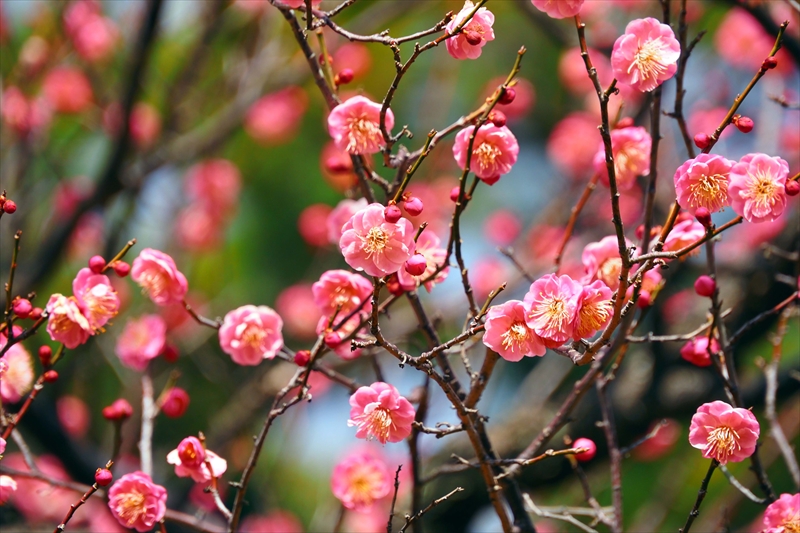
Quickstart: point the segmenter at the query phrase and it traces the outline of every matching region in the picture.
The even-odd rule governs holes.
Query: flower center
[[[357,154],[369,151],[369,146],[381,137],[381,132],[378,123],[367,118],[366,114],[350,118],[347,123],[348,129],[348,143],[346,148],[348,152]]]
[[[116,507],[117,514],[125,521],[127,526],[132,526],[141,516],[146,515],[145,496],[137,491],[122,494],[117,500]]]
[[[784,532],[789,533],[800,533],[800,516],[796,515],[784,521],[782,525],[784,529]]]
[[[94,287],[85,295],[84,300],[86,301],[89,312],[92,316],[111,317],[116,316],[117,312],[115,300],[115,291],[104,284],[99,284]]]
[[[516,348],[521,348],[524,343],[529,339],[529,330],[524,322],[518,321],[513,323],[511,327],[502,335],[502,347],[506,350],[510,349],[513,353]]]
[[[388,233],[378,226],[371,228],[365,238],[365,249],[368,255],[371,255],[375,253],[381,253],[387,245],[389,238]]]
[[[619,276],[621,271],[622,263],[621,259],[617,257],[618,258],[610,258],[605,260],[598,269],[597,277],[612,289],[618,286],[619,282]]]
[[[610,316],[612,307],[610,300],[604,300],[597,302],[585,302],[581,307],[579,314],[580,327],[578,333],[582,337],[600,329],[606,322]]]
[[[381,485],[380,473],[372,469],[364,468],[358,468],[350,479],[349,496],[356,502],[365,506],[371,505],[374,500],[373,494],[376,488]]]
[[[759,171],[755,175],[751,174],[752,181],[750,187],[745,194],[747,199],[749,199],[755,204],[754,207],[758,210],[769,210],[775,203],[776,199],[776,186],[770,175],[765,174]]]
[[[495,165],[495,161],[501,154],[501,150],[493,144],[484,141],[478,148],[473,151],[473,157],[476,158],[478,164],[481,170],[485,170],[494,166]]]
[[[643,80],[656,79],[667,70],[667,66],[662,63],[662,45],[661,38],[657,38],[646,42],[640,45],[637,51],[633,62],[628,69],[629,74],[635,67],[640,73]]]
[[[715,458],[722,463],[727,462],[727,460],[736,450],[740,449],[738,442],[740,438],[737,432],[726,426],[722,426],[716,428],[710,432],[707,439],[706,456]]]
[[[537,320],[539,326],[554,332],[559,332],[563,330],[570,318],[566,302],[562,296],[558,295],[546,296],[536,307],[535,313]]]
[[[143,292],[151,296],[158,295],[164,292],[168,285],[167,276],[162,272],[147,271],[141,275],[139,282],[142,287]]]
[[[242,334],[242,342],[256,349],[260,348],[263,340],[266,336],[266,332],[263,328],[256,325],[251,324],[247,326]]]
[[[689,202],[692,207],[706,207],[709,211],[714,212],[720,210],[725,204],[727,198],[728,184],[728,180],[724,175],[718,174],[704,175],[689,185]]]
[[[615,157],[615,173],[617,179],[626,178],[628,173],[636,172],[640,162],[645,156],[644,151],[639,148],[639,144],[635,143],[629,143],[621,146]]]
[[[356,417],[355,420],[361,427],[365,427],[370,435],[368,438],[375,438],[382,442],[387,441],[390,434],[390,431],[394,424],[389,410],[382,407],[377,407],[369,413],[365,413]]]

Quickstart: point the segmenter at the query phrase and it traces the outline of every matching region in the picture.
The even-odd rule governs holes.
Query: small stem
[[[679,529],[679,533],[689,533],[691,527],[695,519],[699,514],[699,509],[706,495],[710,480],[714,471],[719,464],[716,459],[713,459],[710,465],[706,475],[702,482],[694,505],[687,518],[687,520],[683,528]]]

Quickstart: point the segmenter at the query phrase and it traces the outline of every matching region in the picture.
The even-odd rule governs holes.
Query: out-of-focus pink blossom
[[[11,497],[10,502],[29,523],[39,523],[46,522],[51,523],[60,522],[69,506],[75,502],[75,492],[64,488],[54,486],[46,482],[21,476],[14,479],[17,483],[17,490]],[[37,470],[51,479],[62,481],[72,481],[59,459],[52,455],[44,454],[34,459]],[[3,465],[12,469],[27,472],[31,471],[25,459],[21,453],[10,453],[3,458]],[[79,509],[73,518],[76,526],[85,522],[85,516]]]
[[[85,61],[96,62],[109,58],[120,38],[120,33],[115,23],[108,18],[101,16],[98,3],[79,1],[71,4],[65,12],[64,19],[66,32],[70,37],[77,52]]]
[[[140,533],[148,532],[164,517],[166,510],[167,491],[164,487],[154,483],[149,475],[141,471],[137,471],[120,477],[108,490],[108,505],[112,514],[124,527],[136,529]]]
[[[478,178],[491,185],[497,182],[501,176],[508,173],[516,162],[519,152],[519,146],[514,135],[506,126],[498,127],[491,124],[485,124],[478,129],[475,137],[470,162],[470,169]],[[460,168],[465,168],[467,164],[467,154],[469,147],[469,140],[475,127],[466,127],[457,134],[453,148],[453,153],[456,161]]]
[[[330,270],[322,274],[319,281],[315,282],[312,287],[314,301],[319,310],[325,315],[330,316],[338,311],[337,319],[341,320],[355,310],[361,306],[361,313],[368,314],[372,308],[371,299],[373,291],[372,283],[363,276],[344,270]]]
[[[358,42],[347,42],[338,47],[332,54],[332,63],[336,71],[340,71],[344,69],[350,69],[353,73],[355,80],[367,74],[372,64],[372,59],[368,48],[364,43]]]
[[[33,361],[29,353],[21,343],[15,343],[0,359],[0,398],[3,403],[17,403],[29,392],[33,385],[34,377]],[[0,334],[0,348],[4,347],[7,341],[5,335]]]
[[[223,238],[223,227],[218,217],[201,204],[193,204],[181,210],[175,220],[175,235],[177,243],[184,249],[197,252],[209,251],[217,248],[221,245]]]
[[[302,88],[295,86],[291,86],[276,92],[263,96],[252,105],[245,116],[244,123],[245,131],[254,139],[260,143],[267,145],[273,145],[287,142],[296,136],[303,117],[308,107],[308,97]]]
[[[643,442],[633,450],[633,456],[640,461],[653,461],[658,459],[669,453],[680,438],[681,432],[681,424],[677,421],[670,418],[654,424],[648,429],[648,436],[655,428],[653,427],[657,424],[659,428],[653,437],[648,439]]]
[[[703,451],[703,456],[710,459],[715,459],[723,466],[729,462],[740,462],[754,454],[760,430],[759,424],[754,414],[750,410],[742,408],[735,408],[723,401],[714,401],[700,406],[691,420],[689,435],[689,441],[692,446]]]
[[[232,360],[238,364],[248,366],[258,365],[262,360],[274,358],[278,351],[283,345],[283,339],[282,332],[283,322],[280,316],[272,309],[266,306],[245,305],[227,313],[219,332],[220,344],[224,352],[231,356]]]
[[[612,299],[612,291],[602,280],[596,280],[589,285],[583,287],[578,298],[578,310],[574,324],[573,338],[578,339],[590,337],[607,325],[611,318],[613,308]]]
[[[566,275],[559,276],[548,274],[533,282],[528,292],[523,299],[529,311],[526,317],[527,325],[541,337],[545,345],[549,347],[557,347],[564,343],[572,336],[582,290],[582,285]]]
[[[191,203],[195,205],[202,205],[217,219],[230,215],[235,209],[238,203],[241,186],[241,175],[238,168],[231,161],[224,159],[209,159],[200,162],[188,169],[184,177],[185,189]]]
[[[484,234],[491,243],[500,246],[507,246],[513,243],[519,235],[522,228],[522,224],[518,216],[511,211],[503,209],[499,209],[490,214],[486,219],[484,223]]]
[[[357,176],[354,172],[351,157],[346,151],[340,150],[334,142],[331,141],[325,145],[321,151],[320,164],[323,176],[328,183],[338,192],[344,192],[358,184],[358,180]]]
[[[470,271],[471,275],[472,288],[479,299],[484,299],[494,290],[504,283],[511,279],[511,275],[505,263],[499,259],[490,257],[478,261]]]
[[[499,103],[497,109],[501,111],[505,114],[509,121],[514,121],[522,118],[528,114],[534,107],[536,100],[536,91],[534,85],[528,80],[524,78],[516,78],[513,88],[515,93],[515,97],[511,103]],[[505,83],[505,77],[492,78],[485,86],[482,101],[492,96],[500,85]]]
[[[415,253],[422,255],[426,262],[426,267],[422,274],[414,276],[407,272],[405,268],[398,270],[397,274],[400,285],[407,291],[413,290],[417,288],[423,280],[429,280],[423,284],[429,293],[436,284],[443,282],[446,279],[449,272],[449,266],[446,266],[431,279],[434,274],[446,261],[447,251],[441,247],[441,241],[435,234],[429,231],[423,231],[416,243],[416,248]]]
[[[492,306],[487,313],[486,326],[483,343],[508,361],[516,362],[525,357],[541,356],[545,354],[546,348],[541,338],[526,323],[526,317],[529,310],[523,302],[518,300],[511,300],[501,305]]]
[[[143,102],[136,103],[131,112],[129,127],[131,138],[138,148],[148,148],[155,142],[159,135],[161,130],[161,118],[159,113],[155,107],[150,104]]]
[[[21,136],[25,136],[34,131],[43,128],[50,122],[51,112],[48,105],[41,99],[28,98],[16,87],[10,86],[2,92],[2,104],[0,112],[6,125]]]
[[[94,332],[90,323],[83,314],[75,297],[66,297],[60,294],[53,294],[50,298],[46,307],[48,314],[48,321],[47,330],[52,340],[63,343],[68,349],[73,349],[86,342]]]
[[[476,59],[481,55],[483,46],[489,41],[494,40],[495,36],[492,27],[495,17],[487,8],[481,7],[463,27],[461,33],[444,41],[449,54],[456,59]],[[446,26],[447,33],[452,34],[474,10],[475,5],[470,0],[466,0],[463,8]]]
[[[730,204],[730,196],[729,189],[731,169],[735,163],[718,155],[700,154],[694,159],[689,159],[678,168],[674,176],[674,182],[678,201],[683,208],[694,214],[698,207],[705,207],[711,213],[720,211]]]
[[[712,362],[711,357],[709,352],[715,353],[719,353],[719,346],[716,339],[712,339],[710,350],[709,349],[708,335],[700,335],[689,341],[681,348],[680,353],[683,359],[699,367],[705,367],[710,366]]]
[[[336,106],[330,113],[328,117],[328,130],[337,148],[350,154],[373,154],[379,152],[385,144],[380,128],[380,118],[381,104],[376,103],[363,96],[359,95],[351,98]],[[394,124],[394,115],[390,108],[386,110],[385,121],[386,130],[390,132]]]
[[[584,96],[590,93],[596,99],[597,95],[592,81],[588,75],[582,55],[579,47],[573,47],[563,52],[559,61],[558,74],[561,84],[567,91],[576,96]],[[588,53],[597,72],[601,86],[607,87],[612,79],[610,59],[602,53],[594,49],[589,48]]]
[[[764,222],[771,222],[780,216],[786,207],[787,200],[785,185],[789,172],[789,166],[786,161],[778,157],[773,157],[760,153],[750,153],[741,158],[739,162],[732,167],[730,173],[730,184],[728,192],[731,200],[731,207],[737,214],[743,216],[747,221],[755,223]]]
[[[151,360],[159,356],[163,350],[166,342],[166,322],[158,315],[144,315],[137,319],[129,319],[122,333],[117,340],[115,351],[123,365],[138,371],[144,371]]]
[[[728,109],[721,107],[713,107],[715,108],[705,109],[700,108],[692,111],[687,121],[687,127],[689,134],[693,137],[698,134],[704,133],[710,136],[718,127],[726,116]],[[734,129],[729,127],[724,130],[720,136],[720,140],[731,135]]]
[[[131,278],[145,290],[152,301],[160,306],[182,301],[188,289],[188,284],[186,278],[177,268],[173,259],[167,254],[151,248],[144,248],[132,263]]]
[[[167,462],[175,466],[175,474],[179,477],[191,477],[195,482],[200,483],[210,481],[212,477],[219,478],[227,469],[227,461],[211,451],[206,449],[198,438],[192,436],[183,439],[176,448],[167,454]]]
[[[400,442],[410,435],[412,423],[415,416],[415,410],[408,400],[399,394],[398,390],[392,385],[381,382],[376,382],[369,386],[360,387],[350,398],[351,411],[348,425],[357,427],[356,437],[364,439],[376,439],[382,444],[389,442]]]
[[[2,456],[5,452],[7,443],[6,440],[1,437],[0,438],[0,456]]]
[[[558,170],[574,180],[587,175],[593,167],[593,162],[596,154],[599,135],[597,128],[598,122],[591,114],[584,112],[573,112],[557,123],[551,132],[547,142],[547,150],[548,158]]]
[[[717,53],[726,61],[735,67],[752,71],[759,69],[763,60],[767,57],[774,43],[774,37],[770,36],[753,15],[741,8],[735,7],[727,11],[718,27],[714,37],[714,43]]]
[[[172,418],[179,418],[184,415],[190,402],[190,396],[184,389],[177,387],[173,387],[164,392],[164,398],[161,404],[161,412],[166,416]]]
[[[72,35],[74,34],[93,17],[101,14],[101,4],[96,0],[76,0],[69,3],[64,10],[63,18],[65,33]]]
[[[607,236],[599,241],[591,243],[585,246],[582,255],[582,261],[585,270],[586,276],[583,280],[584,283],[588,283],[596,279],[600,280],[613,290],[616,290],[619,285],[619,279],[622,263],[619,253],[618,243],[616,236]],[[626,245],[629,247],[633,244],[626,240]]]
[[[68,395],[59,397],[56,401],[56,414],[61,425],[70,436],[77,439],[83,438],[86,434],[89,428],[91,421],[91,417],[88,406],[82,399],[76,396]]]
[[[800,531],[800,493],[792,495],[785,492],[774,502],[769,505],[764,513],[763,524],[765,529],[763,533],[792,533],[795,531]]]
[[[56,67],[47,74],[43,83],[43,92],[49,103],[54,110],[61,113],[79,113],[87,109],[93,99],[93,91],[88,79],[84,73],[76,68],[75,67]]]
[[[688,218],[677,223],[670,232],[664,243],[663,251],[677,251],[696,242],[705,236],[705,228],[695,218]]]
[[[305,0],[278,0],[282,3],[294,9],[300,9],[305,10]],[[316,9],[323,0],[311,0],[312,7]]]
[[[329,243],[338,244],[341,238],[343,226],[354,214],[367,206],[369,202],[364,198],[360,198],[356,200],[347,199],[341,200],[333,210],[329,214],[326,221],[327,232]]]
[[[305,242],[311,246],[322,247],[329,243],[327,221],[332,210],[331,207],[325,204],[313,204],[303,209],[298,218],[298,231]]]
[[[610,134],[612,143],[612,152],[614,160],[614,169],[618,190],[629,190],[635,185],[637,176],[650,174],[650,152],[652,140],[646,129],[642,127],[626,127],[612,130]],[[605,150],[601,141],[593,162],[595,171],[601,178],[605,184],[609,185],[609,178],[605,158]]]
[[[256,515],[249,515],[242,520],[239,530],[242,533],[304,533],[303,527],[299,520],[289,512],[282,510],[274,510],[262,516]]]
[[[73,282],[73,293],[84,316],[92,329],[99,330],[112,318],[117,315],[120,308],[120,300],[108,277],[102,274],[95,274],[88,268],[83,268],[78,273]]]
[[[283,320],[287,331],[290,335],[300,339],[308,339],[316,337],[316,325],[322,315],[315,302],[311,284],[302,283],[290,286],[283,290],[278,296],[275,303],[276,310]]]
[[[102,214],[98,212],[87,212],[79,218],[76,228],[69,237],[69,241],[67,247],[67,255],[70,260],[83,262],[93,255],[102,253],[102,248],[105,229],[105,220]]]
[[[415,248],[413,225],[403,217],[395,223],[385,221],[384,208],[381,204],[373,203],[356,213],[343,227],[339,246],[346,261],[353,269],[365,271],[369,276],[384,276],[398,271],[414,252]]]
[[[558,19],[573,17],[579,13],[584,2],[584,0],[531,0],[533,5],[538,9],[553,18]]]
[[[368,452],[356,452],[347,456],[334,467],[331,478],[331,485],[334,496],[339,499],[344,507],[359,512],[369,511],[375,503],[388,495],[392,487],[392,475],[387,464],[380,458]]]
[[[0,475],[0,505],[5,504],[17,490],[17,484],[14,479],[9,476],[5,475]]]
[[[675,74],[680,53],[680,46],[670,26],[661,23],[656,19],[648,17],[631,21],[626,27],[625,32],[614,44],[611,56],[611,62],[613,73],[617,80],[642,92],[651,91]]]

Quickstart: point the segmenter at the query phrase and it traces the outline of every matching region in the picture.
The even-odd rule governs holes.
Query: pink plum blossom
[[[549,347],[557,347],[564,343],[572,336],[574,328],[574,322],[577,317],[579,303],[582,292],[582,285],[566,275],[558,276],[554,274],[547,274],[532,283],[529,292],[524,296],[524,301],[529,310],[526,319],[527,326],[543,339],[544,344]]]
[[[235,209],[238,203],[241,186],[241,175],[239,169],[231,161],[224,159],[207,159],[196,164],[187,170],[183,180],[186,193],[193,205],[201,205],[217,220],[230,215]]]
[[[342,228],[342,236],[339,242],[339,246],[348,265],[357,270],[362,270],[371,276],[384,276],[398,271],[414,252],[415,248],[413,225],[405,218],[401,218],[395,223],[386,222],[384,211],[384,206],[374,202],[356,213]]]
[[[448,53],[456,59],[476,59],[481,55],[483,46],[489,41],[494,40],[495,36],[492,27],[495,19],[494,14],[484,7],[480,7],[463,27],[461,33],[449,38],[445,42]],[[452,34],[456,29],[469,15],[473,11],[475,6],[470,0],[466,0],[462,9],[446,26],[447,33]]]
[[[769,505],[764,514],[763,521],[764,529],[763,533],[792,533],[800,530],[800,493],[792,495],[785,492],[774,502]]]
[[[7,443],[6,440],[1,437],[0,438],[0,456],[2,456],[5,452],[6,447]]]
[[[344,150],[339,149],[334,141],[330,141],[324,145],[320,155],[320,166],[323,176],[330,186],[335,190],[342,193],[354,187],[358,184],[358,177],[355,173],[351,156]]]
[[[372,308],[371,300],[373,291],[372,283],[363,276],[344,270],[330,270],[322,274],[319,281],[315,282],[312,287],[314,302],[322,313],[327,316],[331,316],[338,311],[338,320],[342,319],[360,307],[361,313],[368,314]]]
[[[346,199],[339,202],[335,208],[329,213],[326,222],[329,243],[338,244],[341,238],[343,226],[354,214],[367,206],[369,202],[364,198],[360,198],[356,200]]]
[[[17,490],[17,484],[15,480],[9,476],[5,475],[0,475],[0,505],[5,504]]]
[[[600,280],[613,290],[616,290],[619,285],[619,277],[622,265],[622,261],[620,257],[617,237],[612,235],[605,237],[599,241],[586,245],[582,253],[582,261],[586,275],[582,281],[588,283],[594,280]],[[632,246],[632,242],[625,240],[628,247]]]
[[[344,507],[359,512],[364,512],[369,510],[375,502],[389,495],[392,488],[392,475],[387,464],[381,459],[368,452],[356,452],[346,457],[335,466],[331,478],[331,485],[334,496],[341,501]]]
[[[307,339],[316,337],[316,324],[322,315],[315,302],[311,284],[301,283],[287,287],[279,294],[275,302],[275,309],[284,321],[284,325],[288,333],[296,338]]]
[[[85,110],[92,103],[93,97],[92,87],[84,73],[75,67],[57,67],[49,72],[46,76],[43,83],[43,93],[53,109],[60,113],[79,113]]]
[[[579,13],[584,2],[584,0],[531,0],[533,5],[538,9],[544,12],[551,17],[556,19],[560,19],[573,17]]]
[[[175,222],[175,235],[178,245],[184,249],[195,252],[208,251],[218,248],[222,241],[224,227],[217,216],[203,205],[190,205],[179,212]]]
[[[426,267],[424,272],[418,276],[414,276],[407,272],[405,268],[398,270],[397,274],[399,283],[404,290],[408,291],[416,289],[423,280],[429,280],[423,284],[429,293],[436,284],[443,282],[446,279],[449,272],[449,266],[446,266],[431,279],[429,279],[446,261],[447,255],[447,251],[442,248],[440,239],[430,231],[423,231],[416,243],[416,248],[415,253],[421,254],[426,259]]]
[[[376,439],[382,444],[389,442],[400,442],[410,435],[412,423],[415,416],[415,410],[408,400],[399,394],[398,390],[392,385],[381,382],[376,382],[369,386],[361,386],[350,398],[351,411],[348,425],[357,427],[356,437],[363,439]]]
[[[480,127],[476,133],[469,165],[470,170],[480,179],[490,185],[496,183],[502,175],[507,174],[516,162],[519,152],[519,146],[514,135],[506,126],[498,127],[488,122]],[[456,135],[453,153],[456,161],[460,168],[465,168],[467,164],[467,154],[469,147],[469,140],[475,128],[467,126]]]
[[[499,209],[490,214],[486,219],[484,223],[484,234],[490,242],[499,246],[509,246],[517,239],[522,229],[522,223],[519,218],[514,212],[504,209]]]
[[[611,57],[612,70],[617,80],[642,92],[651,91],[675,74],[680,53],[680,45],[670,27],[653,18],[648,17],[629,22],[623,35],[618,38],[614,44]]]
[[[109,58],[120,38],[120,31],[112,20],[97,13],[89,13],[77,28],[76,27],[69,33],[76,51],[85,61],[96,62]]]
[[[289,86],[279,91],[264,96],[255,102],[247,112],[244,122],[245,131],[255,140],[265,145],[279,144],[290,140],[296,135],[304,114],[308,107],[308,97],[302,88],[295,86]]]
[[[151,146],[158,137],[161,131],[161,117],[158,111],[153,105],[143,102],[139,102],[134,105],[131,113],[129,127],[131,138],[137,147],[142,148],[147,148]]]
[[[148,532],[153,529],[158,522],[163,519],[166,512],[167,491],[164,487],[154,483],[149,475],[140,471],[135,471],[119,478],[108,490],[108,505],[112,514],[123,527],[136,529],[140,533]]]
[[[787,201],[785,186],[789,171],[789,166],[787,162],[779,157],[773,157],[760,153],[750,153],[741,158],[739,162],[732,167],[730,173],[730,183],[728,191],[732,208],[736,213],[752,223],[771,222],[778,218],[784,211]]]
[[[198,438],[192,436],[183,439],[176,448],[167,454],[167,462],[175,466],[175,474],[179,477],[191,477],[195,482],[200,483],[210,481],[212,477],[219,478],[227,469],[227,461],[211,451],[206,449]]]
[[[755,450],[760,431],[759,424],[754,414],[749,409],[735,408],[721,400],[701,405],[691,419],[689,437],[689,442],[693,447],[703,450],[703,456],[710,459],[716,459],[720,464],[724,465],[729,462],[739,462],[751,456]]]
[[[17,403],[31,390],[34,380],[34,374],[33,361],[29,353],[20,342],[10,347],[6,353],[0,359],[0,399],[4,403]],[[0,333],[0,349],[6,345],[6,337]]]
[[[372,64],[372,60],[368,46],[362,42],[346,42],[337,48],[332,54],[333,58],[332,64],[340,71],[346,68],[353,71],[354,78],[358,78],[368,73]]]
[[[385,144],[380,128],[380,118],[381,104],[376,103],[363,96],[359,95],[347,100],[335,107],[328,116],[328,130],[337,148],[350,154],[356,155],[373,154],[379,152]],[[394,115],[390,108],[386,110],[385,121],[386,130],[390,132],[394,124]]]
[[[298,232],[305,242],[311,246],[318,247],[322,247],[328,245],[328,233],[326,223],[332,208],[326,204],[320,203],[310,205],[303,209],[298,218],[297,224]]]
[[[108,277],[102,274],[95,274],[88,268],[83,268],[78,273],[73,282],[73,292],[83,315],[94,330],[99,330],[112,318],[117,315],[120,308],[120,300]]]
[[[689,159],[678,168],[674,176],[674,182],[678,201],[683,208],[694,214],[698,207],[705,207],[711,213],[720,211],[730,204],[730,195],[729,191],[730,179],[730,171],[735,163],[718,155],[700,154],[694,159]]]
[[[188,288],[188,284],[186,278],[177,268],[173,259],[167,254],[151,248],[144,248],[133,261],[131,269],[131,278],[140,285],[154,303],[160,306],[182,302]]]
[[[520,300],[511,300],[501,305],[493,306],[488,310],[483,343],[508,361],[514,362],[519,361],[524,357],[543,356],[547,350],[542,340],[526,323],[526,317],[528,313],[528,307]]]
[[[561,55],[558,66],[558,76],[563,88],[575,96],[591,95],[597,98],[593,82],[588,75],[580,47],[576,46],[564,51]],[[610,60],[603,53],[589,47],[587,51],[598,74],[599,81],[603,87],[608,86],[612,80]]]
[[[615,177],[618,189],[622,191],[629,190],[636,185],[636,177],[649,174],[650,170],[650,163],[651,137],[644,127],[623,127],[611,131],[612,151],[614,162]],[[605,184],[609,185],[609,178],[605,158],[605,151],[603,143],[601,142],[593,161],[595,171],[599,174]]]
[[[76,396],[68,395],[60,396],[56,401],[56,414],[60,424],[69,435],[74,438],[79,439],[83,438],[88,432],[91,421],[91,414],[87,405],[82,399]]]
[[[17,483],[17,490],[11,497],[11,502],[16,509],[28,522],[35,523],[60,521],[64,515],[64,508],[69,508],[70,504],[75,502],[75,493],[67,489],[54,486],[44,481],[20,476],[15,479]],[[71,481],[69,475],[58,458],[50,454],[41,454],[34,457],[34,467],[50,479],[61,481]],[[3,457],[3,466],[19,471],[30,472],[31,468],[21,453],[11,453]],[[79,521],[81,516],[75,516]]]
[[[675,224],[675,225],[668,235],[664,242],[663,251],[677,251],[696,242],[705,236],[705,229],[702,224],[693,218],[687,218]]]
[[[583,287],[578,299],[578,310],[574,324],[573,338],[578,339],[590,337],[607,325],[611,318],[613,307],[611,290],[602,280],[596,280],[589,285]]]
[[[144,371],[151,360],[159,356],[165,347],[167,326],[163,318],[157,315],[144,315],[137,319],[129,319],[122,333],[117,340],[115,351],[123,365],[138,371]]]
[[[709,350],[709,341],[707,335],[699,335],[685,344],[680,350],[680,354],[683,359],[699,367],[705,367],[710,366],[712,362]],[[713,353],[719,353],[719,346],[717,340],[712,338],[710,351]]]
[[[258,365],[263,359],[273,359],[284,343],[282,334],[283,320],[271,307],[263,306],[245,305],[227,313],[219,332],[220,344],[224,352],[231,356],[235,363],[246,366]]]
[[[16,87],[10,86],[2,92],[2,106],[0,106],[0,113],[6,125],[13,130],[20,136],[25,136],[46,126],[51,121],[51,111],[48,104],[41,98],[28,98]]]
[[[63,343],[67,348],[72,349],[85,343],[94,332],[90,323],[82,313],[76,297],[66,297],[60,294],[53,294],[47,304],[48,320],[47,330],[52,340]]]
[[[575,180],[582,178],[593,166],[593,162],[597,152],[597,144],[599,137],[597,128],[598,122],[591,114],[583,112],[574,112],[567,115],[554,126],[547,141],[546,149],[548,157],[555,167],[569,178]]]
[[[735,67],[751,71],[759,68],[762,62],[769,54],[775,39],[764,29],[755,17],[742,8],[734,7],[726,12],[719,25],[714,36],[714,46],[720,57]]]

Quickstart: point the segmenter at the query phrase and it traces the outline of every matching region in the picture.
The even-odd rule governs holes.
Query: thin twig
[[[395,507],[400,484],[399,478],[400,472],[402,468],[403,464],[399,464],[397,468],[395,475],[394,485],[394,489],[390,511],[386,529],[387,533],[392,533],[393,521],[395,514]]]
[[[712,475],[714,471],[719,464],[716,459],[712,459],[712,460],[706,475],[702,482],[694,505],[688,516],[685,524],[679,531],[679,533],[689,533],[692,523],[699,514],[699,509],[706,495],[709,483]]]
[[[464,490],[462,487],[457,487],[447,494],[431,502],[429,505],[412,516],[406,515],[406,522],[403,527],[399,531],[399,533],[404,533],[410,524],[418,520],[426,513],[455,494]]]

